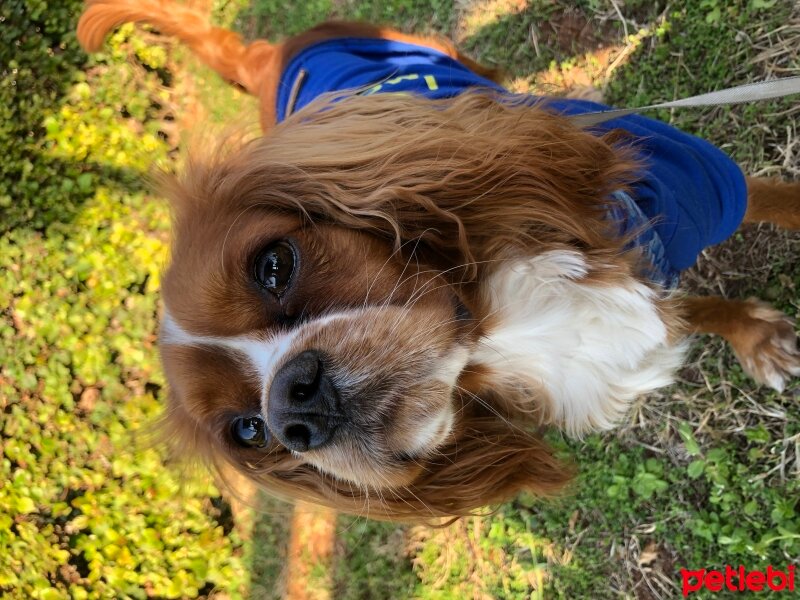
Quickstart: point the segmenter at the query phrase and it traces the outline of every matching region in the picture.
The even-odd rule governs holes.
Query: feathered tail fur
[[[212,26],[204,13],[192,8],[169,0],[87,0],[86,8],[79,21],[77,31],[78,40],[87,52],[99,51],[107,34],[116,27],[129,22],[146,23],[154,26],[163,34],[173,36],[185,44],[205,63],[226,79],[242,86],[250,93],[258,95],[259,76],[263,67],[268,64],[274,49],[273,45],[261,40],[245,45],[238,34],[228,30]]]

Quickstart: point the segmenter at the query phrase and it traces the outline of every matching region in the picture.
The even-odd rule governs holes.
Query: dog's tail
[[[226,79],[242,86],[249,92],[257,95],[258,72],[268,63],[275,46],[260,40],[248,45],[243,44],[238,34],[228,30],[212,26],[202,12],[170,0],[87,0],[85,9],[78,23],[77,36],[80,43],[87,52],[99,51],[107,34],[116,27],[128,22],[150,23],[164,34],[174,36],[184,43],[205,63]]]

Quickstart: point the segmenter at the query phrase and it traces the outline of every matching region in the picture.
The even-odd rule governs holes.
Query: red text
[[[783,571],[773,568],[770,564],[765,571],[754,570],[747,572],[743,565],[736,568],[726,565],[724,571],[703,569],[695,570],[681,569],[682,581],[682,591],[684,597],[703,588],[713,592],[722,590],[737,591],[760,591],[768,589],[774,591],[795,590],[795,566],[790,565]]]

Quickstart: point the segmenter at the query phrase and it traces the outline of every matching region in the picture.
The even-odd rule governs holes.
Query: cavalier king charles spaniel
[[[175,212],[172,261],[164,277],[160,349],[169,386],[168,429],[182,452],[203,456],[216,465],[231,465],[271,492],[377,518],[415,519],[466,514],[524,491],[552,496],[570,480],[571,472],[541,439],[548,426],[575,436],[612,427],[638,397],[672,382],[694,332],[721,334],[731,343],[747,373],[780,391],[790,376],[800,374],[800,359],[792,320],[761,302],[678,296],[670,290],[703,248],[729,237],[741,222],[769,221],[790,228],[800,228],[800,185],[747,177],[716,147],[654,120],[632,115],[589,128],[578,127],[570,116],[604,107],[581,100],[541,98],[511,94],[499,85],[497,74],[465,57],[450,43],[363,24],[329,23],[277,44],[259,40],[245,46],[234,33],[209,25],[201,13],[167,0],[89,0],[77,34],[86,50],[97,51],[108,31],[125,22],[145,22],[178,39],[225,78],[258,97],[263,136],[204,158],[192,157],[181,176],[166,178],[164,189]]]

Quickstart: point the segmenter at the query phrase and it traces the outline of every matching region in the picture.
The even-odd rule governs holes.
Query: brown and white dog
[[[465,513],[523,491],[551,495],[568,483],[570,472],[541,440],[541,426],[557,427],[573,435],[613,426],[636,397],[671,383],[693,332],[715,333],[729,340],[750,376],[779,390],[800,368],[794,326],[788,318],[761,302],[674,296],[643,275],[640,253],[607,220],[608,197],[636,184],[638,159],[614,131],[595,136],[552,112],[469,93],[436,102],[406,94],[355,94],[306,107],[277,124],[276,106],[283,69],[304,49],[338,38],[385,39],[431,48],[490,80],[494,75],[458,52],[451,43],[362,24],[329,23],[275,45],[261,40],[245,46],[235,33],[210,26],[200,13],[165,0],[91,0],[79,23],[78,38],[88,51],[98,50],[109,30],[126,21],[146,22],[186,43],[206,64],[259,98],[263,137],[212,158],[191,160],[184,174],[165,183],[175,214],[172,262],[163,280],[162,359],[170,387],[169,432],[184,450],[235,467],[272,492],[378,518],[416,519]],[[800,185],[749,178],[746,222],[765,221],[800,229]]]

